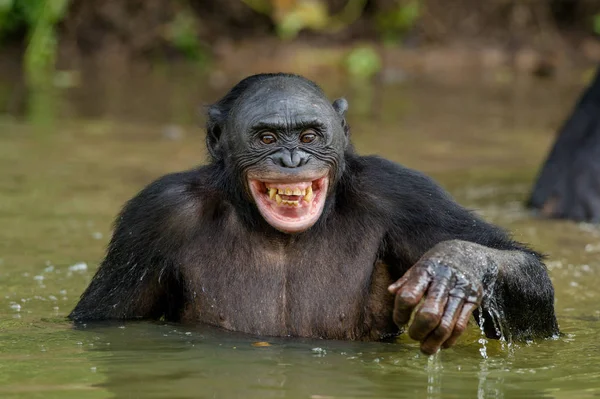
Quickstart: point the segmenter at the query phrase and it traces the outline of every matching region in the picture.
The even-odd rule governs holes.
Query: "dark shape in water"
[[[546,161],[539,175],[530,198],[526,204],[530,207],[536,209],[545,217],[570,219],[578,221],[595,222],[600,222],[600,68],[595,78],[578,102],[570,117],[562,128]]]

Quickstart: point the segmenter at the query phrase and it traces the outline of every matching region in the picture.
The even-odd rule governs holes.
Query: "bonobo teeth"
[[[269,194],[271,197],[271,192],[277,193],[281,195],[295,195],[299,196],[301,195],[305,195],[306,191],[306,189],[302,189],[298,187],[297,187],[293,189],[291,188],[278,188],[280,189],[274,188],[269,188]]]
[[[306,190],[306,194],[304,194],[304,200],[309,203],[312,201],[313,197],[313,195],[312,186],[309,186]]]
[[[307,183],[303,183],[302,186],[309,186],[305,188],[297,187],[286,187],[282,188],[270,186],[270,184],[266,183],[267,194],[270,199],[276,201],[277,205],[284,205],[298,207],[304,201],[310,204],[314,197],[312,186]],[[289,196],[298,197],[302,197],[300,198],[290,199]]]

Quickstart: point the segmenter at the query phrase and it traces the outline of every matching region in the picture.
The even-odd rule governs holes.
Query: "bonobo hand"
[[[394,321],[399,327],[405,326],[409,321],[414,310],[423,298],[422,304],[417,310],[408,332],[410,337],[421,342],[421,351],[427,354],[434,354],[442,347],[447,348],[453,345],[466,328],[471,314],[481,304],[483,293],[483,276],[489,266],[482,246],[461,241],[448,241],[438,244],[428,252],[397,281],[389,287],[389,291],[396,295],[393,315]]]

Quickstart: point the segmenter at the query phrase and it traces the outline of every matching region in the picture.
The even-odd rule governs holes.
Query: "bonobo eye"
[[[276,142],[276,140],[275,136],[271,133],[269,133],[265,132],[260,135],[260,139],[262,143],[267,144],[271,144],[275,142]]]
[[[300,141],[303,143],[307,144],[313,142],[316,138],[317,136],[314,130],[310,129],[303,131],[302,134],[300,136]]]

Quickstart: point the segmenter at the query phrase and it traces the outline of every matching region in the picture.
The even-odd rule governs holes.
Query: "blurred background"
[[[517,72],[542,78],[563,79],[577,67],[585,73],[575,78],[586,81],[585,68],[600,60],[600,2],[591,0],[380,0],[1,0],[0,5],[0,112],[33,120],[60,116],[102,117],[122,113],[127,117],[192,120],[198,112],[190,112],[193,101],[201,105],[206,90],[215,89],[218,94],[234,82],[249,74],[268,71],[293,71],[335,85],[397,84],[415,77],[426,76],[430,79],[473,81],[479,78],[509,85]],[[161,109],[175,96],[190,107],[186,112],[178,105],[177,117],[156,110],[158,104],[137,94],[150,89],[148,81],[159,82],[161,74],[169,83],[161,91],[167,90],[175,95],[162,97]],[[126,97],[127,108],[114,104],[115,99]],[[68,97],[78,99],[74,105],[61,102]],[[208,95],[206,100],[213,101],[216,97]]]
[[[596,397],[600,394],[600,349],[597,338],[600,325],[600,230],[598,225],[535,218],[523,205],[559,130],[600,63],[600,0],[0,0],[0,394],[3,398],[198,397],[250,398],[417,397],[437,398]],[[375,153],[432,175],[461,203],[514,233],[514,237],[549,255],[547,264],[556,289],[556,308],[563,336],[555,341],[521,343],[487,341],[474,326],[458,346],[432,360],[419,354],[418,345],[404,336],[398,345],[269,339],[272,347],[252,347],[252,342],[265,339],[188,326],[140,323],[76,331],[65,318],[93,276],[111,235],[111,224],[123,204],[145,185],[164,174],[191,168],[205,161],[203,122],[206,105],[217,101],[232,85],[249,74],[278,71],[299,73],[319,83],[330,97],[345,96],[350,104],[349,118],[354,144],[361,154]]]

